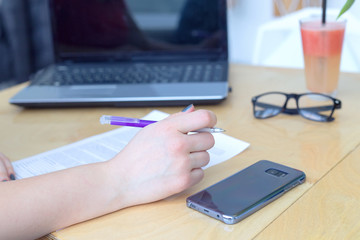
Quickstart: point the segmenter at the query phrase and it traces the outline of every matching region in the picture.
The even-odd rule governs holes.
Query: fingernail
[[[10,174],[10,178],[11,180],[15,180],[15,175],[14,174]]]
[[[193,105],[194,104],[191,104],[189,105],[182,110],[182,112],[185,112],[190,109]]]

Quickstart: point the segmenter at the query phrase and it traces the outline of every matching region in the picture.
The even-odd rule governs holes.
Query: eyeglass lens
[[[332,120],[334,119],[329,119],[333,112],[334,107],[334,103],[332,99],[329,97],[321,95],[313,94],[307,94],[309,95],[304,95],[300,97],[298,101],[299,113],[304,117],[311,120],[318,121],[326,121],[327,119]]]
[[[267,118],[278,115],[282,110],[284,104],[286,100],[286,96],[281,94],[265,94],[258,98],[254,106],[254,113],[256,118]]]
[[[275,116],[282,112],[290,114],[295,114],[299,113],[305,118],[316,121],[330,121],[334,119],[329,117],[332,115],[334,108],[334,103],[332,98],[322,95],[314,93],[315,94],[306,94],[299,97],[298,102],[298,110],[295,103],[295,99],[289,99],[286,105],[286,111],[284,108],[285,103],[287,98],[285,94],[277,93],[268,93],[270,94],[265,94],[257,98],[256,102],[254,104],[254,114],[256,118],[267,118]]]

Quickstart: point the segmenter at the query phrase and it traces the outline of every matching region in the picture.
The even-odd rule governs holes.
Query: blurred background
[[[321,15],[322,0],[259,0],[255,1],[247,0],[232,0],[229,6],[229,24],[230,58],[232,62],[277,67],[303,68],[303,60],[299,22],[301,18],[308,17],[315,15]],[[341,71],[348,72],[360,72],[360,30],[360,3],[355,2],[348,12],[343,15],[347,22],[341,62]],[[346,0],[327,0],[327,14],[337,16]]]
[[[321,13],[321,0],[228,0],[229,56],[231,62],[246,64],[278,67],[303,68],[303,62],[299,26],[299,18]],[[48,0],[0,0],[0,90],[28,80],[30,74],[54,62],[50,32],[49,14],[47,9]],[[360,72],[360,45],[355,43],[360,42],[360,21],[359,16],[360,4],[355,2],[351,9],[344,16],[347,20],[347,24],[341,66],[341,71],[352,72]],[[181,4],[183,0],[155,0],[153,5],[157,10],[174,8],[176,4]],[[337,14],[347,0],[327,0],[329,13]],[[127,0],[129,7],[141,12],[142,0]]]

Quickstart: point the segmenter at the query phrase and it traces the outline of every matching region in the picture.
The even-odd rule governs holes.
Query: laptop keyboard
[[[225,79],[223,75],[225,71],[224,66],[220,64],[183,64],[179,65],[169,64],[136,64],[124,66],[120,65],[92,66],[57,66],[54,74],[55,82],[54,79],[43,80],[35,84],[40,85],[54,85],[58,86],[65,85],[100,84],[127,84],[162,83],[196,82],[213,82],[224,81]]]

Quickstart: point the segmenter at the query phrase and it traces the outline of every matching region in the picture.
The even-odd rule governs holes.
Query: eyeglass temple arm
[[[281,113],[282,112],[286,114],[294,115],[298,114],[298,110],[296,109],[292,109],[286,108],[279,106],[266,103],[258,102],[255,103],[256,106],[271,109],[269,108],[276,109],[281,109]]]
[[[301,108],[302,110],[311,111],[315,111],[319,112],[332,110],[334,106],[332,105],[330,106],[325,106],[313,107]]]
[[[270,104],[266,103],[258,102],[256,102],[256,106],[257,106],[265,108],[274,108],[278,109],[280,108],[284,110],[282,112],[286,114],[290,114],[293,115],[298,114],[298,109],[291,108],[285,108]],[[333,109],[333,105],[329,106],[325,106],[311,107],[301,108],[302,110],[315,112],[319,112],[331,110]]]

